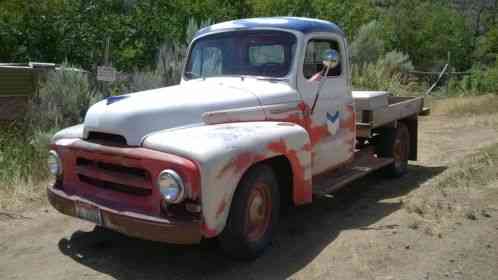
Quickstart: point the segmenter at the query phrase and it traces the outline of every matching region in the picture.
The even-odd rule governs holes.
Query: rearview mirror
[[[327,67],[329,70],[338,66],[340,62],[340,58],[339,54],[336,50],[332,49],[325,50],[322,56],[322,62],[326,68]]]

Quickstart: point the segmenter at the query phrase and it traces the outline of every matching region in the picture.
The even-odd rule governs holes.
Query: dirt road
[[[333,198],[321,199],[309,206],[294,209],[283,218],[276,239],[267,254],[255,261],[248,263],[231,261],[223,256],[214,241],[205,242],[198,246],[178,247],[128,238],[118,234],[94,231],[92,225],[57,213],[49,207],[25,213],[17,217],[0,216],[0,279],[212,279],[391,279],[498,279],[498,184],[494,183],[475,192],[469,192],[469,202],[478,204],[482,211],[473,215],[456,215],[434,220],[422,213],[413,213],[405,207],[410,198],[427,199],[425,189],[431,187],[431,183],[450,169],[458,161],[479,148],[497,142],[498,131],[490,128],[455,123],[442,116],[434,116],[421,122],[420,161],[412,163],[409,175],[401,179],[389,180],[373,175],[336,194]]]

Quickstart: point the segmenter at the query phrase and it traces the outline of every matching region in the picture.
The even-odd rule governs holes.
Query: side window
[[[192,55],[192,72],[197,75],[206,77],[213,76],[217,76],[222,74],[222,63],[223,61],[222,52],[219,48],[213,47],[206,47],[202,48],[196,49]]]
[[[342,58],[338,42],[332,40],[314,39],[308,42],[306,49],[303,70],[304,77],[307,79],[311,78],[314,75],[322,71],[324,66],[323,67],[322,58],[326,50],[333,49],[337,51]],[[342,72],[342,62],[336,68],[330,69],[328,73],[328,77],[333,77],[340,76]]]

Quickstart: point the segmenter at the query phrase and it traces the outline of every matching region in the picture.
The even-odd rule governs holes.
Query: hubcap
[[[256,241],[262,238],[266,231],[270,220],[271,214],[271,196],[268,187],[262,184],[259,184],[251,190],[249,197],[246,214],[245,231],[247,238],[251,241]]]

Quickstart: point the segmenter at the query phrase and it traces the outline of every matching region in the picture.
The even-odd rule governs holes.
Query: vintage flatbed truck
[[[48,165],[56,180],[48,189],[48,198],[52,205],[62,213],[91,221],[101,227],[144,239],[181,244],[198,243],[201,239],[218,237],[222,248],[230,255],[237,258],[255,258],[268,246],[278,222],[280,209],[288,204],[299,205],[311,203],[314,196],[326,195],[371,172],[383,168],[386,173],[399,176],[406,172],[408,160],[416,160],[418,116],[425,111],[422,97],[394,97],[385,92],[352,92],[348,44],[343,31],[331,22],[306,18],[277,17],[237,20],[213,25],[198,31],[189,48],[180,85],[107,98],[89,108],[83,123],[60,131],[53,137]]]

